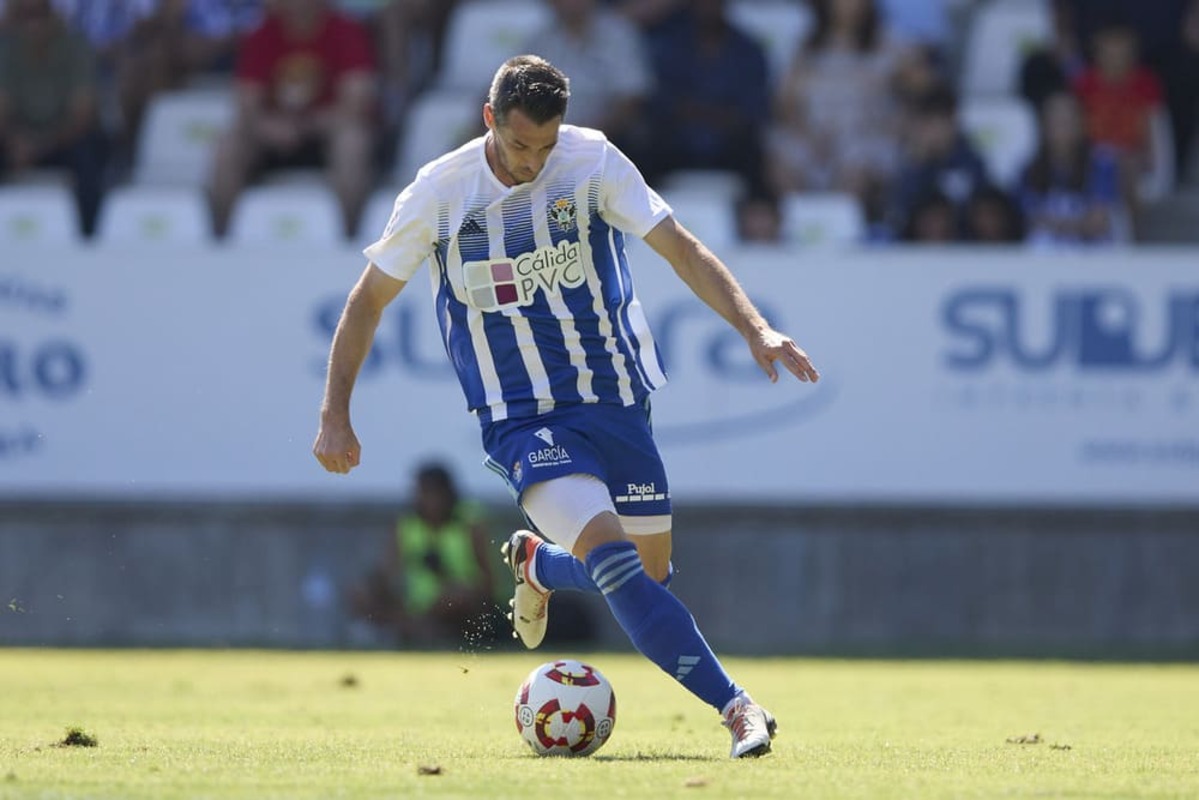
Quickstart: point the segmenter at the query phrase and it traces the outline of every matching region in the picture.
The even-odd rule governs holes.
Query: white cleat
[[[548,603],[552,592],[543,590],[536,586],[536,579],[530,575],[536,550],[544,541],[538,536],[529,530],[516,530],[501,547],[501,553],[512,572],[515,588],[513,597],[509,604],[512,610],[507,616],[514,629],[514,638],[519,638],[527,649],[535,649],[541,644],[546,632],[548,617]]]
[[[773,716],[763,708],[750,700],[738,698],[725,715],[724,726],[729,729],[732,736],[732,746],[730,755],[733,759],[762,756],[770,752],[772,740],[776,733],[777,725]]]

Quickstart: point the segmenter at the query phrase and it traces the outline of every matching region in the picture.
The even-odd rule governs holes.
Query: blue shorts
[[[649,405],[622,406],[596,403],[561,406],[546,414],[487,423],[482,428],[483,445],[487,454],[486,465],[503,477],[518,500],[525,489],[537,483],[572,474],[591,474],[606,484],[618,514],[624,516],[654,516],[671,514],[670,494],[664,466],[652,436]]]

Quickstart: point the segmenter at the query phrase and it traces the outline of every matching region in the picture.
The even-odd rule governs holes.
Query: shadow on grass
[[[716,757],[684,754],[661,754],[637,753],[629,755],[596,755],[591,757],[594,761],[615,762],[662,762],[666,761],[683,762],[714,762],[724,760]]]

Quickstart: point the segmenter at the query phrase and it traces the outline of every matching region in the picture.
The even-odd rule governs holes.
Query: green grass
[[[528,670],[557,653],[495,655],[150,651],[52,651],[0,649],[0,798],[211,798],[460,797],[465,798],[682,797],[686,798],[1199,797],[1199,666],[1108,665],[1001,662],[909,662],[732,659],[728,666],[781,721],[773,755],[751,763],[727,761],[728,739],[715,714],[635,655],[588,655],[613,681],[620,703],[615,734],[592,759],[539,759],[527,751],[512,722],[512,696]],[[97,740],[96,747],[62,746],[71,728]],[[1009,744],[1008,737],[1040,733],[1040,744]],[[421,775],[421,766],[440,766],[441,775]]]

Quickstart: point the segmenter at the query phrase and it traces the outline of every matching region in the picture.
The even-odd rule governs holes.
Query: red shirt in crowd
[[[236,72],[237,80],[264,86],[267,91],[267,105],[272,108],[300,112],[322,107],[333,101],[340,81],[350,73],[374,71],[374,58],[368,33],[358,22],[337,12],[326,11],[312,36],[296,39],[277,14],[268,14],[261,25],[246,37],[240,51]]]
[[[1122,81],[1109,80],[1093,67],[1080,74],[1074,84],[1074,90],[1084,108],[1090,137],[1095,143],[1109,145],[1125,151],[1142,151],[1148,144],[1150,115],[1162,104],[1162,88],[1158,79],[1149,69],[1142,66],[1137,68]]]

